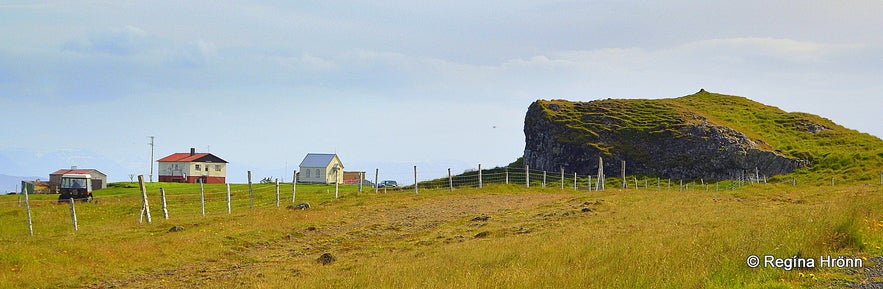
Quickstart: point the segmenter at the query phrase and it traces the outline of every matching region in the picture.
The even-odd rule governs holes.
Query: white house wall
[[[159,176],[180,176],[184,175],[189,176],[201,176],[206,175],[212,177],[226,177],[226,163],[197,162],[159,162]],[[200,171],[196,170],[196,165],[200,165]],[[220,171],[216,170],[216,165],[220,166]],[[208,171],[206,171],[206,166],[208,166]]]

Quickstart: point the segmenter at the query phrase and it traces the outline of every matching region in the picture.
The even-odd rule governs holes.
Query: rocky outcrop
[[[700,114],[663,100],[615,100],[609,99],[589,102],[573,102],[557,100],[533,102],[527,112],[524,129],[526,144],[523,157],[525,163],[532,168],[553,171],[563,168],[569,172],[576,172],[583,175],[596,173],[598,168],[598,157],[604,158],[606,176],[619,176],[621,161],[625,160],[627,164],[627,174],[655,176],[666,178],[719,180],[753,176],[756,169],[760,176],[771,176],[787,173],[804,166],[806,162],[777,152],[763,142],[752,140],[743,133],[726,126],[716,124]]]

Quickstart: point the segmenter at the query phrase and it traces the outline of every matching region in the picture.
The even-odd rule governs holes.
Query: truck
[[[79,201],[91,201],[93,197],[92,194],[92,186],[91,175],[85,174],[64,174],[61,178],[61,182],[58,188],[59,197],[58,202],[69,202],[71,199]]]

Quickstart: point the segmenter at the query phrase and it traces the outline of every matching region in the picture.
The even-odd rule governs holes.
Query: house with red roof
[[[107,175],[101,172],[96,169],[80,169],[73,165],[70,169],[60,169],[54,172],[49,175],[49,186],[52,192],[55,192],[58,186],[61,182],[62,175],[69,174],[83,174],[91,176],[92,186],[93,190],[103,189],[107,187]]]
[[[159,166],[158,174],[160,182],[174,182],[193,183],[222,184],[226,182],[226,166],[228,162],[210,153],[196,153],[195,148],[191,148],[189,153],[175,153],[158,160]]]

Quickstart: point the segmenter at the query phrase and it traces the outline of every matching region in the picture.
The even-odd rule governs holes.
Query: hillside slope
[[[526,140],[524,162],[534,168],[554,171],[561,167],[584,174],[591,174],[597,171],[599,156],[604,158],[606,175],[619,175],[620,160],[627,161],[627,173],[675,178],[733,179],[751,176],[773,176],[793,172],[793,176],[802,180],[830,180],[832,174],[841,181],[868,181],[877,179],[879,170],[883,170],[883,141],[874,136],[846,128],[819,116],[803,113],[791,113],[741,97],[712,93],[703,90],[698,93],[677,98],[654,100],[631,100],[611,99],[586,102],[574,102],[562,100],[539,100],[530,105],[526,116],[524,129]]]

